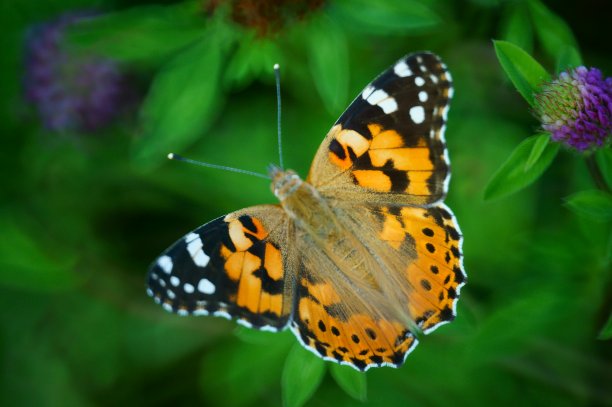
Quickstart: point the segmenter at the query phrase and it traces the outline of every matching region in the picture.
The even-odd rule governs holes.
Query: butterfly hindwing
[[[319,247],[301,242],[299,252],[303,253],[296,293],[297,297],[291,329],[305,346],[322,357],[365,370],[373,366],[400,366],[418,342],[414,335],[418,331],[429,333],[442,324],[452,321],[456,314],[455,310],[461,288],[465,282],[461,253],[462,237],[452,213],[443,203],[424,208],[416,207],[393,207],[337,201],[331,201],[342,229],[357,240],[350,245],[356,249],[336,262]],[[337,251],[340,246],[336,245],[329,252]]]
[[[316,155],[309,176],[309,181],[323,194],[343,195],[348,200],[380,201],[379,195],[384,195],[384,201],[404,205],[421,205],[441,201],[445,197],[450,172],[444,137],[444,133],[449,100],[452,95],[451,77],[445,66],[436,55],[424,52],[409,55],[401,59],[378,77],[362,91],[338,120],[327,135]]]
[[[289,246],[285,243],[287,239],[286,215],[279,205],[262,205],[238,211],[211,221],[183,237],[157,258],[150,268],[147,280],[149,294],[167,310],[182,315],[213,315],[236,319],[244,325],[261,329],[276,330],[284,328],[287,324],[291,309],[291,285],[286,283],[287,262],[285,252]]]
[[[333,282],[303,277],[298,283],[295,315],[291,328],[302,345],[324,359],[351,366],[359,370],[363,371],[375,366],[388,366],[399,367],[418,342],[416,338],[402,322],[388,318],[381,317],[358,298],[341,298],[339,292]]]
[[[463,268],[462,255],[462,236],[452,211],[445,205],[441,203],[428,207],[408,207],[370,206],[360,209],[368,214],[369,222],[354,222],[346,226],[362,236],[373,252],[379,253],[389,259],[390,272],[397,275],[383,277],[396,281],[395,286],[403,289],[408,313],[418,328],[427,334],[441,325],[452,321],[456,315],[456,307],[461,287],[465,284],[466,276]],[[354,212],[355,208],[349,205],[347,210]]]

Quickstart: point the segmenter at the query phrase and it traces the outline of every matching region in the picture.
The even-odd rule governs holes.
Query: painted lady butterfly
[[[148,274],[148,293],[167,310],[182,315],[214,315],[236,320],[244,326],[275,332],[289,327],[303,346],[322,358],[365,370],[374,366],[400,366],[418,341],[414,334],[427,333],[454,319],[459,292],[466,279],[462,264],[462,237],[452,211],[442,202],[447,191],[450,173],[444,134],[449,102],[452,95],[451,76],[437,55],[424,52],[404,57],[377,78],[362,91],[330,130],[315,156],[308,178],[304,181],[293,171],[271,166],[272,188],[281,205],[259,205],[234,212],[207,223],[179,240],[155,261]]]

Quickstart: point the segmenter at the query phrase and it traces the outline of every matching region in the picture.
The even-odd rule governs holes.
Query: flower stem
[[[608,193],[612,193],[610,187],[608,186],[602,173],[593,154],[590,154],[585,157],[586,164],[590,174],[596,186],[603,191]]]

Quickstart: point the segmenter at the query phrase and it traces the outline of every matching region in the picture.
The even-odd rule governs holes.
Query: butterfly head
[[[284,170],[275,165],[269,165],[268,172],[272,180],[271,188],[276,197],[282,202],[289,196],[295,192],[303,182],[299,176],[292,170]]]

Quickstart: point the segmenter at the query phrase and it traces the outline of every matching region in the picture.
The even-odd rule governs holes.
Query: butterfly
[[[462,260],[462,236],[452,211],[443,203],[450,178],[449,160],[444,135],[450,98],[453,92],[451,76],[441,59],[430,52],[418,52],[402,58],[365,87],[332,127],[317,151],[307,178],[303,181],[294,171],[272,166],[269,171],[273,191],[281,204],[259,205],[236,211],[207,223],[184,236],[153,262],[147,276],[148,294],[166,310],[181,315],[211,315],[233,319],[245,326],[266,331],[291,330],[302,345],[324,359],[351,366],[361,371],[380,366],[400,367],[418,342],[417,335],[430,332],[455,318],[460,289],[466,281]]]

